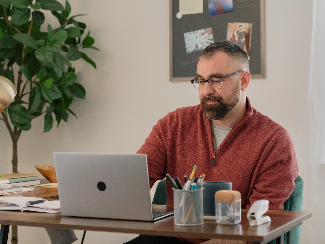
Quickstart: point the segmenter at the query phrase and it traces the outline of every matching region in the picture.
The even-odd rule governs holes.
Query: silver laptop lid
[[[152,215],[149,180],[146,155],[136,154],[105,154],[85,153],[63,152],[54,152],[54,158],[58,184],[58,188],[62,215],[71,216],[121,219],[153,221]]]

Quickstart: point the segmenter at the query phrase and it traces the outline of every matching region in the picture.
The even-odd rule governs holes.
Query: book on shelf
[[[15,183],[12,183],[10,184],[14,186],[12,187],[17,187],[32,186],[38,185],[40,184],[40,180],[35,180],[31,181],[27,181]]]
[[[32,211],[50,213],[59,213],[60,211],[60,202],[58,201],[48,201],[41,198],[31,197],[26,197],[21,196],[17,197],[1,197],[0,200],[0,210],[13,210],[28,211]]]
[[[2,179],[0,179],[0,183],[10,183],[8,184],[22,182],[27,181],[31,181],[38,180],[38,175],[36,174],[30,174],[18,173],[14,173],[12,174],[6,174],[2,175]]]

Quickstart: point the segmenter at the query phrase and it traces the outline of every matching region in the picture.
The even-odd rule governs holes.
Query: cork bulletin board
[[[200,52],[202,50],[211,43],[215,41],[227,40],[236,42],[247,54],[249,58],[250,70],[252,78],[265,78],[265,13],[265,0],[170,0],[170,81],[190,81],[196,74],[197,59]]]

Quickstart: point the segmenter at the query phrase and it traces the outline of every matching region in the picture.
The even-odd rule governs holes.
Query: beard
[[[208,119],[213,120],[219,120],[224,118],[237,104],[239,100],[239,93],[238,89],[234,89],[231,97],[231,101],[227,103],[222,97],[218,95],[216,96],[209,94],[209,95],[202,98],[201,99],[201,105],[205,114]],[[215,102],[212,104],[207,104],[208,100],[209,101]]]

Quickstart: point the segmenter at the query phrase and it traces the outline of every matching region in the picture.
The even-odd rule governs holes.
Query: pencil
[[[197,165],[195,165],[189,179],[192,180],[195,174],[196,168],[197,170]]]

